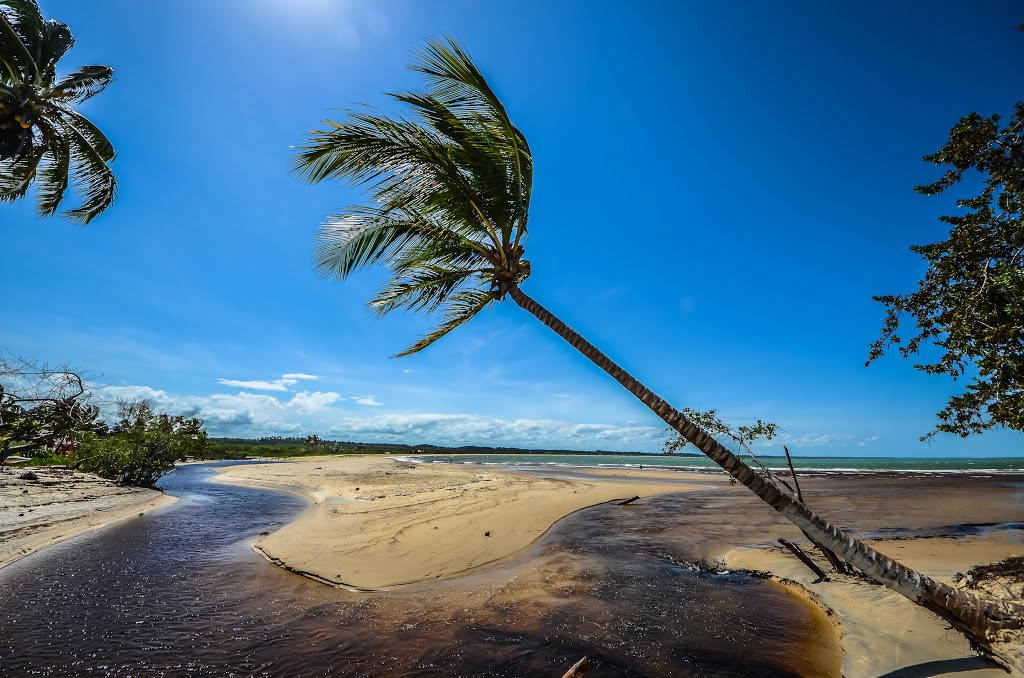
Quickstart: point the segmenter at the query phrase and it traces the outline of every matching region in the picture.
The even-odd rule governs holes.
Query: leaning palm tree
[[[350,113],[344,122],[326,121],[327,129],[312,132],[311,141],[297,151],[293,171],[310,182],[337,179],[368,189],[370,202],[330,217],[319,229],[314,261],[319,273],[341,281],[360,268],[384,263],[393,274],[369,303],[381,315],[398,309],[441,313],[440,325],[397,355],[418,353],[495,302],[508,298],[546,325],[622,385],[675,430],[812,539],[874,579],[939,615],[966,635],[981,651],[990,651],[995,632],[1024,624],[1024,605],[982,597],[939,583],[882,555],[810,511],[799,498],[752,470],[736,455],[628,373],[521,289],[532,268],[523,255],[532,185],[532,156],[527,142],[464,49],[451,40],[428,42],[412,68],[426,77],[426,92],[391,95],[413,111],[414,119],[382,116],[371,108]]]
[[[108,164],[116,156],[111,143],[97,127],[75,109],[76,105],[101,92],[113,79],[113,70],[106,66],[86,66],[57,80],[56,64],[75,43],[67,24],[54,20],[44,20],[36,0],[0,0],[0,202],[22,199],[33,184],[37,186],[38,210],[42,216],[52,216],[59,207],[72,180],[82,197],[81,206],[63,212],[71,220],[87,223],[111,205],[116,195],[116,179]]]

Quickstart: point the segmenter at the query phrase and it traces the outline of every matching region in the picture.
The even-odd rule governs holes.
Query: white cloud
[[[290,387],[295,386],[301,380],[318,380],[319,376],[305,373],[288,373],[275,380],[239,380],[219,378],[217,383],[227,386],[246,389],[269,391],[279,391],[284,392],[289,391]]]
[[[258,380],[234,380],[221,378],[217,380],[218,383],[227,386],[246,389],[273,391],[288,391],[287,386],[296,383],[294,380],[276,380],[272,381]]]
[[[294,395],[288,406],[301,414],[309,414],[321,410],[337,401],[340,397],[340,394],[333,392],[301,392]]]
[[[120,399],[129,400],[150,400],[156,402],[160,402],[165,401],[168,397],[165,391],[153,389],[147,386],[108,386],[97,389],[97,393],[104,399],[116,400]]]
[[[474,444],[505,447],[550,448],[643,450],[655,448],[661,443],[661,428],[656,426],[616,426],[604,424],[584,424],[548,419],[499,419],[467,414],[391,413],[365,418],[343,418],[330,428],[329,434],[350,439],[359,438],[410,443],[427,442],[445,445],[470,445]]]
[[[352,398],[357,404],[367,406],[382,406],[383,404],[375,399],[374,395],[368,395],[366,396],[359,396]]]
[[[869,436],[857,443],[857,447],[864,447],[881,439],[879,436]]]
[[[252,394],[243,391],[235,395],[225,394],[214,394],[208,397],[208,400],[222,407],[236,409],[244,408],[253,409],[282,409],[283,405],[276,397],[263,394]]]

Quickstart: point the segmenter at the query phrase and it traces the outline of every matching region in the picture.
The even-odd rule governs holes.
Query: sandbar
[[[333,585],[362,590],[378,590],[460,575],[510,557],[531,544],[561,518],[576,511],[605,502],[664,493],[692,491],[725,484],[722,479],[706,475],[682,474],[652,480],[626,477],[576,478],[541,477],[486,467],[457,464],[415,464],[378,456],[351,457],[345,456],[223,468],[217,480],[275,488],[300,493],[314,503],[298,520],[255,543],[255,548],[276,563],[301,574]]]

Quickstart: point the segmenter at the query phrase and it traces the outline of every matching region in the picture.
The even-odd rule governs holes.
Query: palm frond
[[[486,121],[477,116],[461,116],[434,97],[426,94],[412,93],[398,93],[391,96],[412,107],[431,130],[448,142],[445,146],[447,153],[442,161],[451,166],[460,168],[459,179],[460,194],[472,194],[483,218],[506,236],[503,242],[507,244],[509,225],[515,220],[514,207],[510,200],[509,164],[500,144],[495,144],[493,131],[489,128]]]
[[[532,156],[526,138],[511,121],[506,110],[466,50],[455,39],[449,38],[429,41],[420,52],[412,69],[426,75],[431,85],[430,94],[449,110],[477,115],[493,133],[493,143],[509,161],[513,184],[509,187],[515,210],[515,219],[508,227],[518,229],[517,242],[525,231],[533,179]]]
[[[52,19],[44,23],[41,38],[34,56],[39,68],[41,78],[37,84],[43,87],[49,87],[53,85],[56,79],[56,64],[71,48],[75,44],[75,39],[68,26],[62,22]]]
[[[85,66],[66,76],[49,90],[49,96],[67,101],[79,103],[88,99],[103,91],[113,80],[113,69],[108,66]]]
[[[421,265],[404,277],[394,277],[385,284],[370,301],[370,306],[379,317],[401,308],[413,312],[434,312],[444,304],[454,292],[477,272],[472,269],[450,268],[438,265]]]
[[[30,36],[37,36],[41,34],[45,22],[38,4],[37,0],[0,0],[0,13],[6,16],[19,33],[27,36],[25,44],[34,47],[36,42]]]
[[[385,205],[416,206],[421,211],[429,213],[442,212],[463,229],[489,235],[499,247],[495,228],[486,218],[461,168],[453,162],[449,144],[433,132],[408,121],[391,119],[370,113],[353,113],[345,123],[325,121],[331,129],[314,131],[311,143],[302,147],[293,162],[293,172],[313,183],[332,178],[342,180],[353,186],[369,185],[375,201]]]
[[[327,120],[324,129],[312,131],[307,145],[298,148],[291,171],[312,183],[334,178],[367,191],[369,205],[353,208],[329,218],[318,231],[314,259],[317,272],[342,281],[357,269],[383,263],[392,275],[369,303],[379,316],[400,309],[412,312],[441,313],[442,323],[399,355],[416,353],[467,321],[530,273],[519,243],[525,231],[532,179],[532,161],[527,143],[466,52],[451,40],[429,43],[414,68],[427,76],[428,91],[390,95],[412,112],[409,118],[386,116],[371,108],[349,111],[343,122]]]
[[[37,187],[38,211],[43,216],[50,216],[56,213],[68,187],[70,179],[70,168],[71,154],[67,143],[61,140],[50,145],[38,177],[39,182]]]
[[[344,280],[356,270],[384,262],[392,268],[401,267],[400,262],[414,252],[432,251],[428,248],[448,247],[450,251],[471,252],[482,258],[487,251],[458,233],[415,214],[401,214],[370,207],[356,207],[346,213],[330,216],[317,232],[314,259],[316,271],[323,276],[332,276],[339,281]]]
[[[349,213],[331,216],[320,227],[317,233],[314,254],[315,269],[322,277],[332,276],[338,281],[343,281],[356,270],[390,258],[399,250],[418,237],[413,224],[377,213],[369,208],[353,210]]]
[[[1,75],[12,84],[20,84],[24,82],[35,82],[41,80],[40,71],[37,63],[16,24],[12,23],[8,14],[4,10],[4,5],[0,4],[0,61],[5,65]]]
[[[39,181],[38,206],[41,215],[54,215],[65,195],[69,183],[74,183],[83,200],[81,206],[63,213],[70,219],[87,223],[112,204],[116,194],[117,182],[108,164],[116,156],[112,144],[97,127],[73,108],[73,104],[83,101],[102,91],[112,80],[113,70],[105,66],[86,66],[57,82],[56,65],[76,42],[68,26],[61,21],[44,19],[37,0],[0,0],[0,91],[6,106],[15,106],[8,118],[19,114],[21,129],[9,126],[3,139],[3,156],[10,159],[0,165],[0,200],[13,200],[24,197],[32,181]],[[22,153],[30,153],[29,157],[16,157]]]
[[[0,202],[11,202],[24,197],[36,176],[37,170],[46,149],[40,149],[24,158],[0,161]]]
[[[68,218],[86,224],[110,206],[116,197],[117,180],[103,156],[76,127],[62,120],[62,127],[67,136],[75,185],[84,200],[80,207],[62,213]]]
[[[444,320],[438,327],[416,341],[403,351],[393,357],[405,357],[421,351],[455,329],[472,319],[475,315],[495,301],[489,292],[477,289],[467,289],[456,292],[448,302],[443,314]]]
[[[116,153],[109,139],[90,120],[73,109],[65,105],[55,105],[57,112],[63,123],[75,129],[89,144],[105,162],[110,162],[116,157]]]

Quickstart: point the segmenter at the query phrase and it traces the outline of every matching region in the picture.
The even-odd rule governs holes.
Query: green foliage
[[[202,420],[154,412],[150,403],[143,401],[123,401],[118,404],[119,421],[108,435],[91,437],[76,453],[75,464],[83,470],[96,473],[125,485],[152,487],[161,476],[172,469],[175,461],[203,454],[209,444]]]
[[[681,413],[695,424],[714,436],[721,436],[731,439],[740,447],[750,454],[750,444],[760,439],[771,441],[779,432],[779,427],[773,423],[766,423],[759,419],[753,425],[734,428],[730,427],[717,413],[717,409],[701,411],[690,408],[684,408]],[[664,454],[671,455],[683,449],[690,443],[677,432],[672,429],[668,429],[673,435],[663,446]]]
[[[369,203],[332,216],[320,227],[315,257],[317,272],[341,281],[358,269],[381,263],[391,268],[392,276],[369,303],[381,316],[396,309],[441,314],[439,326],[398,355],[414,354],[466,322],[527,277],[531,267],[522,257],[532,182],[532,157],[527,143],[465,50],[452,40],[427,42],[412,68],[427,80],[426,92],[392,94],[395,99],[411,109],[414,120],[384,117],[371,110],[350,113],[344,122],[324,121],[329,129],[316,131],[307,145],[300,148],[293,165],[294,172],[313,183],[333,178],[369,188]]]
[[[99,129],[75,109],[75,105],[103,91],[113,79],[113,70],[106,66],[85,66],[61,79],[57,78],[56,65],[74,44],[74,39],[67,25],[55,20],[44,20],[36,0],[0,0],[0,201],[12,201],[24,198],[32,184],[37,184],[38,210],[43,217],[56,213],[70,183],[74,183],[84,201],[80,207],[63,212],[66,217],[86,224],[111,205],[115,197],[117,182],[109,166],[115,155],[112,145]]]
[[[916,291],[908,294],[873,297],[887,307],[880,338],[871,346],[868,363],[882,356],[887,348],[896,344],[902,357],[918,356],[924,344],[933,344],[941,353],[937,360],[913,365],[925,373],[971,378],[963,394],[951,396],[948,405],[938,413],[939,425],[922,440],[943,431],[965,437],[1000,425],[1024,432],[1024,194],[1024,102],[1018,102],[1009,124],[1000,128],[998,114],[987,118],[972,112],[951,129],[948,142],[936,153],[923,157],[928,162],[949,167],[938,181],[914,189],[925,195],[937,195],[959,184],[967,172],[970,179],[980,176],[982,191],[976,196],[956,200],[963,213],[939,218],[951,227],[947,240],[910,248],[927,260],[928,268]],[[907,339],[899,332],[905,315],[911,317],[916,325]]]

